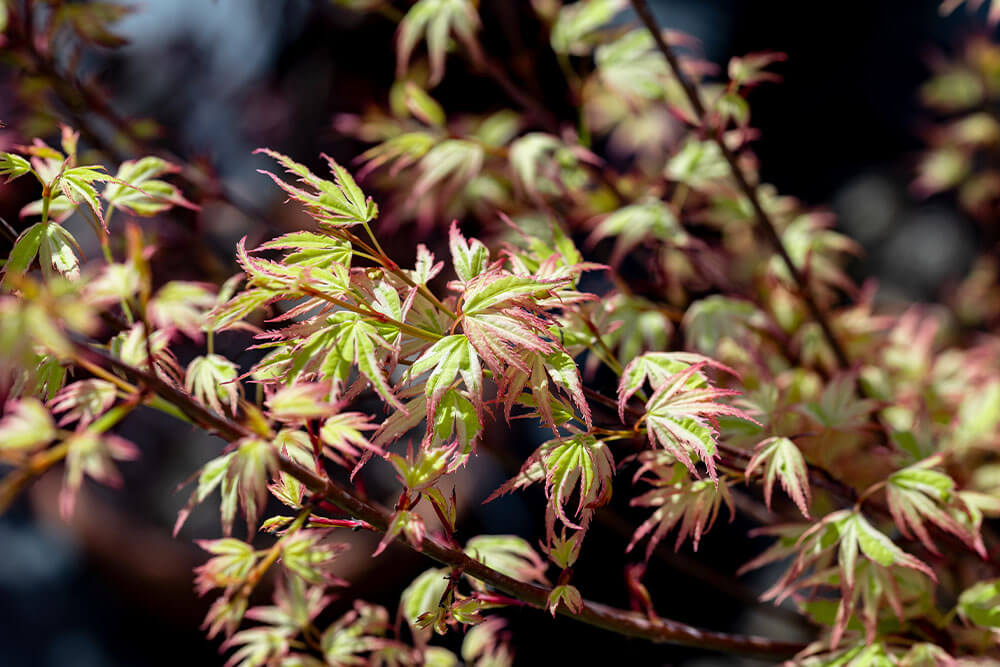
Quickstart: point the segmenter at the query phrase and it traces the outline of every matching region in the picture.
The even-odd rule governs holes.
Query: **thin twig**
[[[762,205],[755,186],[751,184],[733,151],[727,146],[721,132],[709,132],[710,139],[717,145],[730,168],[731,173],[739,188],[751,203],[758,224],[778,253],[792,278],[799,287],[799,293],[831,348],[841,368],[849,369],[851,364],[843,346],[833,331],[826,314],[813,296],[806,278],[788,254],[775,224]],[[687,99],[700,121],[706,118],[706,108],[697,87],[685,74],[676,55],[664,39],[658,25],[645,0],[631,0],[632,7],[652,36],[659,50],[666,60],[674,77],[680,84]]]

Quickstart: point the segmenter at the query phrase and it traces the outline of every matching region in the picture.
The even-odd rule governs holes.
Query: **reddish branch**
[[[640,613],[622,610],[586,600],[581,611],[576,613],[561,606],[560,613],[581,622],[627,636],[646,639],[654,642],[676,644],[739,654],[775,657],[789,657],[805,648],[802,643],[778,641],[760,637],[708,631],[668,619],[651,619]],[[83,343],[76,343],[77,354],[121,371],[134,381],[155,391],[159,396],[179,409],[194,422],[230,442],[253,434],[246,426],[218,415],[198,403],[189,395],[163,380]],[[519,581],[501,573],[470,557],[460,549],[447,546],[432,538],[424,538],[421,553],[439,562],[457,568],[501,592],[539,609],[544,608],[551,589]],[[353,517],[366,522],[379,531],[385,533],[392,514],[386,509],[362,499],[350,489],[302,466],[282,455],[279,460],[280,469],[297,479],[315,493]],[[399,543],[408,544],[404,538],[396,538]]]
[[[841,368],[850,368],[850,362],[844,348],[834,333],[825,313],[813,296],[805,276],[795,264],[783,244],[776,226],[762,205],[755,186],[751,184],[733,151],[726,145],[721,132],[709,132],[710,139],[717,145],[729,166],[733,177],[739,188],[751,204],[759,226],[778,253],[792,278],[799,287],[800,296],[805,303],[813,318],[820,327]],[[631,0],[632,7],[652,36],[660,52],[666,59],[675,79],[679,82],[689,103],[699,119],[707,119],[706,108],[697,87],[685,74],[676,55],[664,39],[658,25],[645,0]]]

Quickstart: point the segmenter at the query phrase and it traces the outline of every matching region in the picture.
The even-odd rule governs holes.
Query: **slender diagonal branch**
[[[743,655],[754,655],[778,658],[791,656],[803,649],[805,644],[705,630],[668,619],[652,620],[639,613],[619,609],[595,602],[584,601],[582,610],[578,613],[562,607],[560,613],[583,623],[627,636],[645,639],[655,642],[689,646]],[[194,421],[227,440],[235,440],[252,434],[246,426],[216,414],[198,403],[189,395],[158,377],[115,358],[82,342],[74,342],[77,353],[108,365],[151,389]],[[447,546],[432,538],[424,538],[421,550],[423,554],[441,563],[457,568],[503,593],[537,608],[544,608],[551,589],[516,580],[472,558],[461,550]],[[298,464],[283,454],[278,460],[281,470],[297,479],[312,491],[353,517],[364,521],[380,532],[386,532],[392,514],[386,509],[362,499],[350,489]],[[404,538],[398,537],[397,542],[409,544]]]
[[[758,225],[778,253],[792,278],[799,288],[799,293],[815,322],[819,325],[841,368],[850,369],[850,361],[843,346],[833,331],[826,314],[815,299],[805,276],[795,264],[784,245],[775,224],[763,207],[756,187],[750,183],[734,152],[727,146],[721,132],[710,132],[711,140],[717,145],[730,168],[731,173],[739,188],[751,203]],[[631,4],[640,19],[651,34],[660,52],[666,59],[672,73],[681,86],[687,99],[698,118],[706,119],[706,108],[698,88],[685,74],[676,55],[664,39],[656,20],[645,0],[631,0]]]
[[[792,655],[804,648],[803,644],[779,641],[753,636],[738,635],[704,630],[667,619],[652,620],[636,612],[626,611],[586,600],[579,614],[560,606],[560,613],[581,622],[620,634],[658,642],[691,646],[745,655],[757,655],[775,657]],[[462,568],[463,572],[511,596],[538,608],[543,608],[551,591],[547,588],[519,581],[501,573],[470,557],[462,551],[446,546],[431,538],[425,538],[422,545],[422,553],[444,564]],[[280,459],[281,468],[327,500],[353,516],[367,522],[381,532],[385,532],[390,520],[388,511],[360,499],[349,490],[330,480],[322,478],[286,457]],[[409,544],[404,540],[397,540],[404,544]]]

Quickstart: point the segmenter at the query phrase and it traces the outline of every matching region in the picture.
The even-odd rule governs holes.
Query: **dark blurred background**
[[[722,64],[732,56],[765,49],[786,52],[782,84],[761,86],[751,97],[753,125],[762,131],[755,148],[763,166],[763,179],[810,205],[832,204],[840,227],[866,248],[853,269],[857,277],[877,277],[884,299],[927,300],[966,272],[976,250],[976,229],[947,197],[916,199],[909,188],[927,114],[917,99],[933,52],[953,52],[986,24],[962,11],[944,20],[937,13],[938,0],[844,0],[835,3],[794,0],[650,0],[662,24],[697,36],[707,59]],[[122,115],[155,118],[167,131],[158,141],[182,157],[211,165],[229,199],[240,206],[207,207],[198,218],[200,250],[179,249],[173,265],[177,277],[202,274],[194,265],[228,255],[237,239],[274,214],[282,195],[255,171],[265,163],[250,151],[265,144],[307,162],[323,151],[348,164],[365,146],[337,135],[334,115],[384,103],[394,73],[393,23],[379,17],[358,15],[321,0],[148,0],[119,27],[132,44],[83,62],[113,94],[113,105]],[[176,541],[169,538],[170,525],[187,495],[173,490],[218,444],[148,412],[126,423],[144,449],[142,461],[126,466],[126,488],[117,493],[88,486],[72,525],[54,519],[58,475],[43,478],[0,522],[0,665],[11,667],[99,667],[222,664],[217,642],[206,642],[197,627],[208,604],[193,595],[190,571],[202,558],[192,539],[218,535],[217,515],[211,506],[198,511]],[[748,525],[740,519],[718,525],[694,555],[686,545],[679,555],[654,559],[647,581],[661,614],[712,629],[795,637],[799,629],[789,615],[750,601],[766,582],[709,573],[731,573],[762,548],[763,541],[744,539]],[[520,664],[738,664],[734,659],[671,647],[653,647],[559,620],[552,623],[530,610],[511,614]],[[615,525],[599,524],[589,536],[577,574],[587,597],[624,606],[625,538]],[[525,59],[534,31],[528,0],[482,0],[486,47],[500,59]],[[367,575],[371,544],[359,544],[348,566],[358,594],[392,607],[400,588],[427,565],[404,550],[389,550],[378,563],[378,580]],[[482,506],[473,497],[462,532],[539,534],[541,495],[528,494]],[[466,77],[435,90],[446,108],[481,110],[509,106],[508,99],[487,80]],[[488,459],[472,472],[479,487],[495,488],[506,474]],[[236,336],[219,340],[221,352],[238,356],[248,342]],[[559,73],[550,63],[536,63],[542,81]],[[525,433],[517,457],[530,453],[535,434]],[[418,239],[400,234],[395,245],[412,249]],[[553,82],[553,109],[564,113]],[[224,276],[233,268],[219,265],[213,269]]]

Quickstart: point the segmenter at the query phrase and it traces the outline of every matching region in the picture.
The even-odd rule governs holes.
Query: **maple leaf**
[[[933,581],[937,580],[933,570],[921,560],[904,551],[856,510],[839,510],[828,515],[802,533],[793,547],[798,553],[785,574],[762,597],[780,603],[798,589],[823,585],[839,588],[840,595],[830,645],[836,647],[856,606],[861,603],[860,616],[870,640],[874,637],[880,598],[887,601],[898,617],[902,618],[902,604],[899,597],[900,586],[894,581],[906,575],[899,567],[924,574]],[[804,576],[811,570],[813,576]]]
[[[733,506],[728,483],[715,484],[706,480],[693,480],[689,478],[684,467],[665,457],[662,452],[642,452],[639,456],[640,465],[633,478],[633,483],[642,480],[657,487],[631,500],[630,505],[655,508],[654,513],[637,528],[626,549],[630,552],[640,540],[649,535],[645,556],[647,562],[657,545],[670,530],[679,525],[675,546],[676,551],[691,536],[694,550],[697,551],[701,536],[710,530],[716,519],[721,505],[725,503],[730,512],[730,519],[734,517]]]
[[[57,437],[57,431],[51,415],[42,402],[32,396],[22,399],[9,401],[5,407],[5,412],[0,421],[0,450],[32,451],[46,445]]]
[[[117,398],[117,389],[112,383],[95,379],[90,379],[72,383],[63,388],[47,405],[54,414],[64,413],[58,424],[60,428],[74,421],[78,421],[78,427],[84,427],[109,410]],[[10,446],[10,439],[4,437],[3,421],[0,421],[0,439],[4,440],[6,446]],[[36,428],[34,435],[44,431]]]
[[[782,487],[805,517],[809,518],[810,491],[807,466],[800,450],[788,437],[772,437],[759,442],[753,456],[745,467],[745,477],[748,481],[756,469],[763,464],[764,470],[764,495],[766,507],[770,508],[774,482],[779,479]]]
[[[485,502],[512,491],[543,481],[552,516],[557,517],[567,526],[579,530],[584,529],[594,509],[604,504],[610,499],[615,466],[613,455],[605,443],[588,434],[577,434],[552,440],[543,444],[525,463],[518,474],[495,491]],[[566,506],[574,492],[579,496],[574,521],[566,511]],[[554,534],[554,524],[547,520],[550,539]]]
[[[666,378],[646,404],[645,422],[650,443],[661,447],[674,456],[697,476],[693,455],[705,464],[709,475],[713,482],[717,480],[715,461],[718,429],[714,422],[715,417],[723,415],[755,421],[740,409],[720,403],[716,399],[731,396],[738,392],[715,388],[710,385],[702,385],[698,375],[705,364],[699,363]]]
[[[85,476],[105,485],[117,487],[121,485],[121,477],[113,460],[129,461],[137,459],[140,451],[134,444],[116,435],[101,432],[95,427],[75,433],[63,441],[67,449],[64,483],[59,495],[59,510],[62,517],[67,520],[73,514],[76,498]]]
[[[523,351],[549,355],[558,349],[549,330],[553,320],[535,306],[533,295],[547,293],[566,281],[542,282],[530,277],[516,276],[498,269],[481,274],[465,285],[462,306],[463,314],[461,322],[464,332],[481,358],[497,377],[504,375],[504,366],[513,366],[528,374],[532,371],[523,359]]]
[[[199,208],[184,198],[179,189],[174,185],[160,179],[158,177],[179,172],[181,168],[158,157],[149,156],[136,160],[125,161],[121,164],[112,182],[107,185],[102,195],[109,205],[126,210],[136,215],[147,217],[152,216],[167,210],[176,205],[195,210]]]
[[[416,378],[430,370],[429,376],[422,382],[427,397],[426,412],[428,423],[433,423],[433,415],[446,391],[452,387],[460,376],[478,411],[482,411],[483,374],[479,358],[468,337],[461,334],[453,334],[440,339],[432,345],[411,365],[407,374],[411,378]]]
[[[610,261],[611,265],[618,265],[624,257],[644,240],[651,239],[680,247],[689,244],[689,238],[669,207],[659,199],[651,199],[624,207],[605,217],[594,229],[587,243],[592,245],[604,238],[615,237],[615,244]]]
[[[412,53],[421,36],[426,39],[431,68],[429,83],[433,86],[440,82],[444,74],[446,53],[450,34],[454,34],[475,60],[480,60],[479,47],[474,35],[480,26],[480,20],[474,4],[468,0],[419,0],[410,8],[399,25],[396,39],[397,61],[397,77],[403,80]]]
[[[265,170],[259,171],[268,176],[293,198],[305,204],[308,212],[319,221],[334,227],[352,226],[358,224],[366,224],[378,216],[378,208],[370,197],[366,197],[349,172],[329,157],[324,155],[336,182],[328,181],[317,176],[306,167],[277,152],[262,148],[254,152],[265,154],[279,162],[291,174],[298,176],[298,180],[312,189],[308,190],[291,185],[274,174]]]
[[[398,409],[406,410],[393,392],[388,380],[386,366],[380,358],[379,350],[391,353],[395,349],[379,332],[375,324],[360,314],[347,311],[339,311],[327,317],[322,327],[295,343],[290,352],[292,359],[290,371],[293,378],[307,369],[317,373],[320,378],[342,382],[347,380],[354,365],[384,400]]]
[[[904,536],[911,538],[914,534],[928,550],[935,554],[940,554],[925,526],[926,521],[956,536],[985,558],[985,550],[977,530],[973,530],[961,523],[949,513],[949,509],[963,510],[959,495],[955,492],[955,482],[945,473],[929,469],[941,463],[941,456],[937,455],[891,474],[886,485],[886,495],[890,511],[895,522]]]
[[[96,189],[92,183],[113,180],[111,176],[101,171],[104,167],[96,166],[83,166],[65,169],[59,178],[58,183],[64,196],[76,205],[85,204],[93,213],[104,229],[106,234],[108,231],[104,219],[102,206]]]

